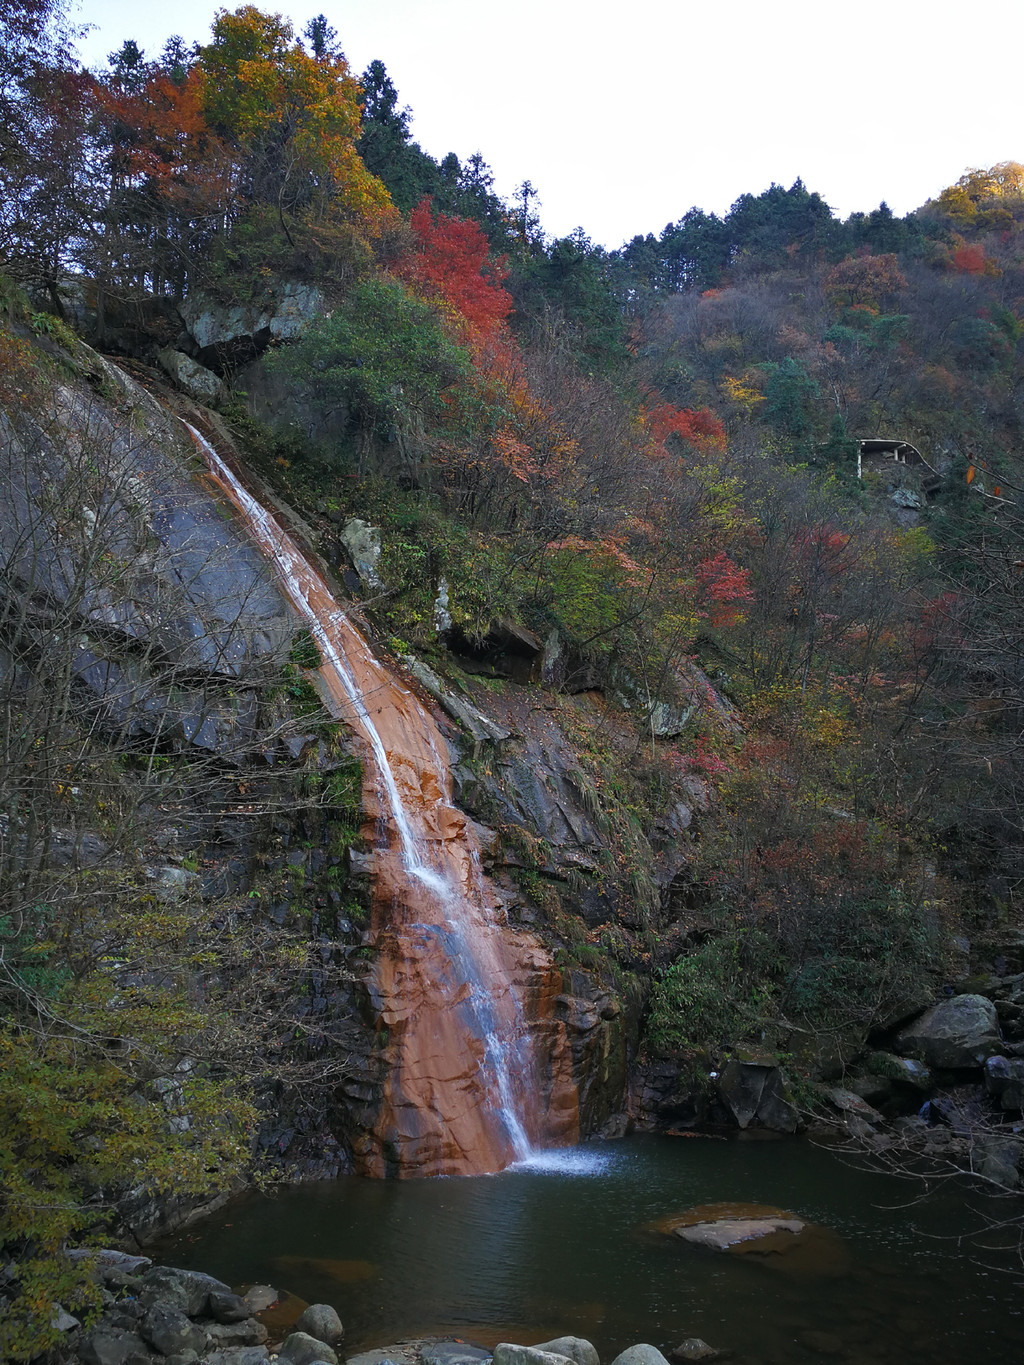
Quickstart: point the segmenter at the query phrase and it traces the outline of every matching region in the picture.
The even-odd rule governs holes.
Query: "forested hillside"
[[[536,829],[517,824],[488,785],[498,760],[464,776],[465,804],[514,851],[507,864],[569,973],[585,972],[630,1004],[630,1061],[668,1060],[701,1077],[730,1049],[755,1046],[813,1082],[829,1049],[851,1058],[867,1039],[1019,942],[1021,719],[1024,712],[1021,391],[1024,376],[1024,166],[970,170],[905,219],[882,206],[842,221],[803,183],[743,195],[723,218],[681,204],[678,221],[614,250],[545,234],[533,185],[502,202],[484,157],[433,159],[411,139],[411,117],[380,60],[357,77],[322,16],[297,36],[287,20],[251,6],[217,13],[208,43],[147,54],[129,37],[101,72],[82,70],[55,0],[12,0],[3,7],[0,112],[0,396],[9,458],[42,448],[48,515],[101,504],[121,464],[100,475],[86,442],[74,486],[48,462],[91,426],[67,416],[86,392],[168,447],[180,441],[138,395],[171,393],[191,422],[198,405],[281,502],[299,510],[324,556],[352,517],[377,527],[382,554],[356,589],[375,639],[390,659],[416,657],[474,699],[551,711],[576,747],[581,800],[605,844],[603,859],[565,871]],[[68,1292],[51,1255],[91,1223],[125,1160],[158,1192],[224,1187],[248,1165],[269,1049],[306,1027],[279,998],[307,968],[305,929],[272,945],[240,919],[150,900],[142,927],[123,918],[146,879],[125,870],[153,833],[154,776],[175,773],[176,811],[239,798],[239,769],[314,725],[302,649],[231,684],[276,709],[226,770],[215,746],[198,767],[185,728],[159,732],[74,704],[77,664],[40,632],[89,630],[97,572],[116,600],[132,494],[121,487],[107,542],[68,519],[89,568],[52,618],[54,584],[26,579],[24,543],[5,543],[0,655],[6,736],[0,965],[3,1234],[37,1308]],[[316,730],[335,764],[301,789],[339,852],[358,844],[351,769],[332,727]],[[132,1056],[111,1047],[121,1025],[110,985],[145,931],[159,939],[163,978],[138,977]],[[120,868],[117,879],[50,855],[81,789],[78,830],[100,829]],[[187,1054],[192,1126],[172,1130],[180,1181],[162,1149],[167,1073]],[[171,689],[194,688],[203,669],[149,619],[151,653]],[[655,876],[652,831],[679,809],[670,875]],[[259,1058],[237,1028],[250,1009],[268,1022]],[[277,981],[274,1001],[241,984],[251,962]],[[98,356],[119,361],[143,387],[129,391]],[[305,1079],[321,1054],[312,1048],[287,1064]],[[91,1169],[75,1165],[82,1140],[95,1144]],[[59,680],[57,692],[27,688],[26,676]],[[109,788],[132,793],[115,820]]]

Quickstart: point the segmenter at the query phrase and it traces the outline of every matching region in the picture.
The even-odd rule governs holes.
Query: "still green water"
[[[567,1332],[592,1339],[605,1361],[627,1344],[645,1340],[668,1350],[690,1335],[733,1353],[734,1365],[796,1365],[830,1358],[856,1365],[897,1362],[1002,1365],[1024,1361],[1024,1291],[1015,1256],[987,1254],[957,1240],[979,1224],[976,1210],[1004,1216],[1015,1211],[1008,1204],[969,1198],[953,1187],[922,1203],[916,1185],[853,1169],[806,1141],[752,1141],[639,1137],[551,1154],[541,1165],[489,1177],[399,1182],[347,1178],[242,1197],[201,1225],[162,1243],[156,1253],[164,1262],[203,1269],[234,1285],[261,1282],[337,1308],[346,1326],[349,1353],[416,1335],[453,1334],[488,1345],[498,1340],[538,1341]],[[698,1248],[648,1228],[651,1222],[700,1204],[737,1200],[778,1206],[831,1230],[810,1258],[732,1256]]]

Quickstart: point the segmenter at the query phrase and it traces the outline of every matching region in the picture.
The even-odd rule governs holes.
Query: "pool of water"
[[[261,1282],[337,1308],[346,1326],[349,1353],[416,1335],[452,1334],[488,1345],[500,1340],[538,1341],[566,1332],[590,1338],[606,1360],[627,1344],[645,1340],[668,1350],[692,1335],[730,1352],[736,1365],[790,1365],[832,1358],[858,1365],[883,1362],[1006,1365],[1024,1360],[1024,1295],[1015,1258],[964,1244],[959,1237],[977,1226],[978,1215],[953,1186],[921,1203],[916,1185],[854,1169],[805,1141],[690,1140],[645,1136],[555,1153],[497,1176],[396,1182],[347,1178],[242,1197],[202,1224],[163,1242],[155,1252],[164,1262],[203,1269],[234,1285]],[[651,1228],[651,1224],[693,1206],[737,1200],[780,1207],[824,1228],[806,1256],[736,1256],[708,1251]],[[992,1201],[987,1212],[1005,1215],[1013,1210]]]

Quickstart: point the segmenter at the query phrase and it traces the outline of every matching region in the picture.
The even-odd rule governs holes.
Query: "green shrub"
[[[766,969],[760,960],[770,947],[762,934],[742,933],[735,936],[712,939],[671,965],[656,984],[646,1031],[646,1040],[657,1053],[712,1051],[721,1046],[737,1042],[755,1024],[770,1013],[771,990]]]
[[[449,338],[436,312],[397,282],[383,278],[359,281],[334,312],[311,325],[297,343],[280,351],[268,363],[309,389],[313,400],[327,410],[346,405],[364,426],[384,439],[407,437],[417,425],[445,424],[449,417],[447,390],[472,372],[468,353]]]

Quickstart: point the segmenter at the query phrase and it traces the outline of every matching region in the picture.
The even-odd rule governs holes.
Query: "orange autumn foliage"
[[[725,439],[725,428],[721,420],[708,408],[696,410],[680,409],[666,401],[644,409],[643,419],[656,445],[661,448],[656,454],[666,455],[665,442],[671,434],[700,449],[723,447]]]

